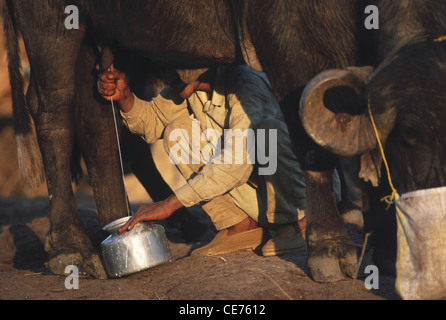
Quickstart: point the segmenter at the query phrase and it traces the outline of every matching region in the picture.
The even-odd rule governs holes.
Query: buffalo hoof
[[[49,261],[47,265],[51,272],[58,275],[67,275],[66,271],[66,267],[70,266],[74,266],[78,268],[79,274],[85,274],[98,279],[107,279],[107,275],[101,261],[100,257],[95,251],[89,239],[76,237],[78,239],[72,239],[68,242],[62,242],[60,238],[55,241],[58,237],[53,233],[47,236],[45,248],[49,255]]]
[[[344,280],[348,277],[352,278],[356,278],[357,274],[358,256],[356,246],[349,240],[344,239],[340,241],[327,240],[318,242],[313,244],[309,243],[309,248],[308,252],[307,265],[310,269],[313,280],[322,283],[330,283]]]
[[[97,254],[93,254],[86,257],[77,252],[70,253],[66,252],[57,254],[49,259],[47,266],[52,273],[59,275],[67,275],[66,266],[76,266],[80,274],[88,275],[98,279],[107,279],[107,276],[100,259]]]

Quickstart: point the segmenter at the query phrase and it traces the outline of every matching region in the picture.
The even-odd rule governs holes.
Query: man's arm
[[[168,218],[171,215],[177,210],[183,207],[181,203],[175,195],[172,195],[163,201],[153,203],[149,204],[141,205],[137,212],[133,215],[131,219],[123,226],[121,228],[117,233],[121,235],[127,231],[131,230],[138,223],[142,221],[156,221]]]
[[[158,96],[150,101],[144,101],[138,98],[133,94],[128,86],[125,74],[115,70],[108,70],[100,75],[98,83],[98,91],[105,100],[112,100],[118,103],[122,111],[121,114],[125,124],[131,132],[140,136],[148,143],[152,143],[161,138],[165,128],[169,123],[179,117],[189,116],[187,109],[187,102],[181,99],[174,90],[167,88]]]
[[[136,98],[127,85],[126,75],[115,69],[106,72],[100,75],[98,83],[98,90],[102,97],[108,101],[112,100],[118,102],[124,116],[130,114],[136,115],[135,119],[136,123],[145,124],[150,128],[152,123],[155,122],[153,126],[155,131],[151,132],[146,128],[140,129],[144,132],[146,139],[152,132],[154,136],[157,136],[156,132],[160,132],[159,137],[169,119],[165,119],[164,122],[156,116],[156,111],[151,104],[144,105],[144,102]],[[177,210],[183,207],[182,203],[178,199],[176,195],[172,195],[163,201],[139,206],[141,207],[138,210],[126,224],[118,231],[120,235],[132,229],[138,223],[142,221],[155,221],[164,219],[170,216]],[[136,106],[141,109],[135,111],[135,102],[139,102]],[[129,123],[131,117],[126,117],[126,123]],[[163,114],[167,114],[166,109]],[[144,118],[141,121],[140,117]]]

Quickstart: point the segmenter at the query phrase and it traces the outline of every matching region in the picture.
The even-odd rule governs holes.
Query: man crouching
[[[120,230],[121,235],[141,221],[155,221],[167,218],[179,208],[200,204],[219,232],[210,243],[193,251],[191,255],[218,255],[235,251],[260,249],[264,256],[280,255],[291,252],[305,252],[306,244],[304,239],[306,198],[304,179],[300,166],[293,152],[288,129],[284,121],[282,112],[265,75],[254,71],[246,65],[232,67],[223,66],[207,70],[194,81],[188,84],[178,80],[173,82],[151,101],[142,101],[133,94],[127,84],[126,75],[116,70],[108,70],[100,75],[98,86],[99,93],[106,99],[118,102],[124,122],[131,132],[140,136],[149,144],[163,138],[165,151],[187,182],[164,201],[142,205],[137,212]]]

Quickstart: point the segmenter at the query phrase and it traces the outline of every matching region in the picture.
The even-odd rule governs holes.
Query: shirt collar
[[[198,97],[202,100],[203,104],[210,104],[214,106],[219,106],[217,107],[225,106],[226,100],[226,75],[227,71],[225,66],[220,66],[216,68],[216,76],[215,80],[214,89],[212,93],[212,98],[210,102],[207,97],[207,93],[201,91],[197,91]]]

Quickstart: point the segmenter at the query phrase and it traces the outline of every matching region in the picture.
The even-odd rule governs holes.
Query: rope
[[[442,36],[433,40],[435,42],[441,42],[446,41],[446,36]]]
[[[397,191],[393,185],[387,160],[385,156],[384,150],[379,136],[379,133],[374,120],[371,109],[370,98],[368,104],[368,110],[373,127],[382,156],[387,172],[389,183],[392,190],[392,194],[381,199],[382,202],[387,202],[388,206],[387,206],[386,210],[389,210],[390,206],[394,203],[395,199],[398,200],[399,198]],[[357,278],[360,270],[367,246],[369,238],[374,232],[371,232],[366,234],[364,239],[362,251],[357,266],[356,274],[355,278]],[[404,218],[399,209],[396,205],[396,209],[398,217]]]
[[[372,113],[371,109],[370,98],[368,104],[368,109],[370,117],[373,127],[382,156],[385,167],[387,172],[388,178],[389,183],[392,190],[392,194],[381,199],[381,201],[385,201],[388,205],[387,210],[389,209],[394,200],[399,198],[399,196],[392,182],[389,166],[385,156],[384,150],[379,136],[379,133],[376,126]]]

